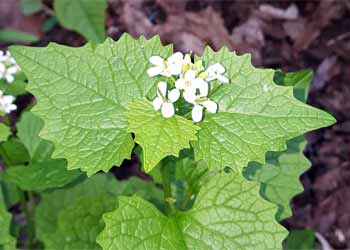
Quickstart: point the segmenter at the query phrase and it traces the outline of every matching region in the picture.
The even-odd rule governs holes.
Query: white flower
[[[9,51],[8,50],[5,54],[3,51],[0,51],[0,79],[5,78],[8,83],[12,83],[15,79],[14,75],[18,72],[20,71],[20,67],[17,65],[15,60],[11,55]]]
[[[187,96],[191,96],[197,92],[198,89],[201,94],[201,98],[203,96],[207,96],[208,94],[208,83],[204,80],[202,78],[196,77],[197,73],[197,71],[193,70],[187,70],[184,75],[184,76],[176,80],[175,85],[176,89],[184,90],[184,97],[186,100],[186,96],[185,94],[187,91]]]
[[[220,63],[216,63],[216,64],[209,66],[206,72],[207,72],[208,76],[205,78],[207,81],[211,81],[217,79],[222,82],[225,83],[229,83],[229,79],[226,77],[222,75],[225,71],[225,68]]]
[[[150,77],[161,75],[168,77],[172,75],[177,75],[181,74],[182,70],[183,60],[183,55],[181,52],[177,52],[168,58],[166,60],[159,56],[152,56],[149,60],[151,64],[156,65],[148,70],[147,72]]]
[[[157,111],[161,109],[162,114],[165,118],[169,118],[173,116],[175,113],[175,109],[173,103],[177,101],[180,97],[180,93],[178,89],[173,89],[169,91],[167,89],[167,84],[164,82],[159,82],[158,85],[157,96],[153,101],[153,106],[155,111]]]
[[[17,109],[17,107],[13,102],[15,99],[15,97],[8,95],[3,95],[3,93],[0,89],[0,111],[7,113],[11,113],[10,112]]]
[[[208,99],[204,99],[206,100],[200,101],[200,100],[196,102],[192,110],[192,120],[195,122],[199,122],[202,120],[203,116],[204,108],[210,113],[216,113],[218,108],[218,104],[213,101]]]
[[[5,78],[8,83],[12,83],[15,79],[14,75],[18,72],[18,68],[16,66],[12,66],[7,68],[4,63],[0,63],[0,79]]]

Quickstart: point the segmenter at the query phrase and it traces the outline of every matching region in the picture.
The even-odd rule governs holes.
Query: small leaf
[[[21,8],[23,13],[26,15],[31,15],[35,13],[40,11],[43,7],[42,0],[21,0],[20,3]]]
[[[10,235],[11,215],[7,210],[3,196],[1,185],[0,186],[0,249],[5,250],[11,250],[16,249],[16,239],[11,235]]]
[[[286,141],[311,130],[331,125],[336,121],[332,116],[325,112],[309,106],[297,100],[293,95],[293,88],[278,86],[273,82],[274,71],[267,69],[258,69],[252,66],[249,55],[238,56],[224,48],[217,53],[208,48],[204,52],[202,60],[208,65],[220,62],[226,69],[226,75],[231,82],[221,87],[211,97],[219,104],[219,112],[215,114],[207,114],[204,120],[199,124],[198,141],[193,142],[196,160],[204,159],[210,168],[223,168],[227,166],[240,170],[251,161],[264,163],[266,151],[280,151],[286,149]]]
[[[25,112],[22,116],[20,121],[17,124],[17,131],[18,129],[17,135],[21,141],[26,147],[33,162],[40,162],[44,160],[49,159],[54,149],[53,144],[39,137],[39,133],[44,126],[44,122],[39,118],[30,112]]]
[[[22,190],[33,191],[40,191],[51,188],[56,188],[61,187],[71,182],[81,176],[81,172],[77,170],[67,171],[66,167],[67,165],[65,159],[51,159],[39,163],[35,163],[31,165],[27,166],[19,166],[7,168],[4,174],[4,179],[9,182],[18,185]]]
[[[181,149],[190,147],[189,140],[197,140],[195,135],[198,128],[190,121],[180,116],[176,115],[170,118],[164,118],[160,112],[155,112],[150,101],[142,100],[141,101],[137,101],[131,104],[128,111],[127,116],[129,127],[129,131],[135,133],[135,141],[143,148],[143,165],[147,173],[158,164],[160,160],[169,155],[178,156],[178,154]]]
[[[13,42],[28,42],[28,43],[32,42],[36,42],[40,39],[38,37],[30,33],[19,31],[8,29],[3,29],[1,30],[0,31],[0,41]]]
[[[315,236],[313,231],[309,230],[292,230],[288,236],[285,242],[285,249],[288,250],[311,250],[315,249]]]
[[[78,32],[84,36],[87,40],[91,40],[97,42],[102,42],[105,38],[105,15],[107,4],[107,0],[73,0],[54,0],[54,10],[57,17],[59,21],[63,26],[67,28]]]
[[[11,134],[11,129],[9,127],[2,123],[0,123],[0,141],[6,141],[7,139]]]
[[[12,138],[9,140],[1,143],[0,146],[0,154],[1,158],[6,165],[9,166],[21,164],[25,163],[30,161],[30,157],[28,152],[25,146],[17,139]]]
[[[142,37],[136,41],[128,35],[124,35],[116,43],[109,38],[102,44],[95,46],[89,44],[81,48],[70,48],[60,45],[52,44],[45,48],[12,47],[11,52],[29,79],[28,90],[38,98],[38,103],[32,111],[45,121],[45,127],[41,133],[42,137],[51,141],[55,144],[54,158],[65,158],[68,162],[68,169],[75,169],[80,168],[90,175],[100,170],[107,171],[114,165],[119,166],[123,160],[130,157],[134,143],[130,134],[127,130],[127,122],[125,112],[130,102],[136,99],[142,99],[156,86],[158,79],[149,78],[146,72],[149,67],[148,57],[155,54],[166,57],[172,50],[172,46],[162,47],[158,36],[148,41]]]
[[[106,213],[103,218],[106,225],[102,233],[98,236],[97,241],[105,250],[132,249],[155,249],[182,250],[199,249],[203,250],[226,249],[255,249],[259,248],[270,249],[281,249],[281,243],[286,235],[286,230],[274,221],[275,206],[260,198],[258,192],[258,184],[246,181],[240,174],[222,173],[215,176],[207,185],[202,188],[192,209],[185,212],[178,212],[168,217],[159,212],[153,205],[136,196],[129,198],[123,197],[119,198],[119,208],[110,213]]]
[[[0,90],[2,90],[6,96],[7,95],[17,96],[20,95],[25,94],[26,92],[25,87],[26,89],[26,82],[21,79],[16,79],[18,78],[18,74],[16,74],[15,81],[10,84],[5,81],[7,80],[1,79],[0,82]]]

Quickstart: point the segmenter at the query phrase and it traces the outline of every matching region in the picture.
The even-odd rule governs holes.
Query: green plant
[[[202,56],[175,54],[171,45],[162,46],[158,37],[147,40],[142,37],[136,40],[125,34],[116,42],[110,39],[101,44],[89,43],[80,49],[53,44],[45,48],[12,47],[11,52],[29,80],[27,90],[38,99],[32,111],[23,114],[17,126],[18,133],[1,144],[0,153],[7,166],[1,181],[8,194],[16,187],[27,218],[27,245],[33,248],[40,240],[46,248],[75,249],[279,249],[288,232],[277,222],[290,215],[289,199],[302,190],[298,178],[310,165],[302,154],[305,144],[301,135],[308,131],[333,124],[335,120],[330,114],[304,104],[312,75],[308,71],[287,74],[269,69],[257,69],[251,64],[249,55],[238,56],[224,48],[216,52],[207,47]],[[119,166],[134,153],[138,156],[145,171],[153,177],[153,183],[133,178],[119,182],[108,173],[112,166]],[[15,233],[9,230],[8,215],[4,214],[5,228],[0,243],[4,248]],[[25,157],[21,159],[14,155],[21,148]],[[7,209],[15,202],[4,198]],[[33,197],[40,195],[41,201],[38,207]]]

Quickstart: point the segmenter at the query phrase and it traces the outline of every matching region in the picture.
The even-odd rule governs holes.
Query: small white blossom
[[[187,91],[187,96],[190,96],[194,94],[195,94],[198,89],[201,94],[201,96],[207,96],[209,87],[207,82],[201,78],[197,77],[197,72],[194,70],[187,70],[184,75],[184,76],[177,79],[175,83],[175,87],[180,90],[184,90],[184,97],[186,100],[186,96],[185,94]]]
[[[0,111],[7,113],[11,113],[10,112],[17,109],[17,106],[14,104],[13,103],[16,97],[8,95],[3,95],[3,93],[0,89]]]
[[[213,101],[208,99],[204,99],[206,100],[200,101],[200,100],[196,102],[192,110],[192,120],[195,122],[199,122],[202,120],[203,116],[204,108],[210,113],[216,113],[218,108],[218,104]]]
[[[153,101],[153,106],[155,111],[157,111],[161,109],[162,114],[165,118],[169,118],[175,115],[175,109],[173,103],[177,101],[180,97],[180,93],[178,89],[173,89],[169,91],[167,89],[167,84],[164,82],[159,82],[158,85],[157,96]]]
[[[18,72],[20,71],[20,67],[17,64],[15,60],[11,55],[9,51],[8,50],[5,54],[3,51],[0,51],[0,79],[1,79],[5,78],[8,83],[12,83],[15,79],[14,75]]]
[[[220,63],[216,63],[216,64],[209,66],[206,72],[207,72],[208,75],[207,76],[205,79],[208,81],[211,81],[217,79],[222,82],[225,83],[229,83],[229,79],[226,77],[222,75],[225,71],[225,68]]]
[[[151,64],[156,65],[148,70],[147,72],[150,77],[161,75],[168,77],[172,76],[173,75],[177,75],[181,74],[182,70],[183,62],[183,55],[181,52],[177,52],[168,58],[166,60],[159,56],[152,56],[149,60]]]

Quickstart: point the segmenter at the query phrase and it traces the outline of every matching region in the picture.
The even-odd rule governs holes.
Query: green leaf
[[[43,8],[42,0],[21,0],[20,3],[21,8],[22,12],[26,15],[31,15],[39,11]]]
[[[78,32],[84,36],[87,40],[91,40],[97,42],[103,42],[105,35],[105,14],[107,6],[107,0],[73,0],[54,0],[54,10],[57,17],[59,21],[65,28],[73,30]]]
[[[0,154],[1,158],[6,165],[9,166],[21,164],[25,163],[30,161],[30,157],[26,148],[18,139],[12,138],[9,140],[1,143],[0,146]]]
[[[159,212],[155,207],[137,196],[131,198],[119,197],[119,208],[112,212],[104,215],[105,228],[96,240],[105,250],[130,249],[165,249],[169,250],[194,249],[255,249],[259,248],[268,249],[281,249],[281,243],[286,234],[285,229],[274,221],[275,206],[260,198],[258,192],[258,184],[246,181],[240,174],[232,174],[221,173],[214,177],[207,185],[202,188],[192,209],[185,212],[178,212],[168,217]]]
[[[285,242],[285,249],[288,250],[311,250],[315,249],[315,236],[313,231],[309,230],[292,230],[288,236]]]
[[[11,129],[6,125],[2,123],[0,123],[0,141],[4,141],[8,139],[7,138],[11,135]]]
[[[19,75],[17,73],[15,79],[11,84],[8,83],[3,79],[0,80],[0,90],[2,90],[3,91],[5,95],[9,95],[16,96],[21,95],[26,93],[26,89],[25,91],[26,86],[26,82],[21,79],[17,79]]]
[[[24,32],[8,29],[3,29],[1,30],[0,31],[0,41],[13,42],[35,42],[39,40],[40,39],[36,36],[30,33]]]
[[[5,204],[8,209],[15,205],[17,203],[18,203],[20,198],[18,192],[18,188],[15,184],[7,182],[3,177],[3,172],[5,171],[1,171],[0,174],[0,189],[2,189],[3,197]]]
[[[102,218],[103,213],[111,211],[117,207],[118,200],[115,196],[103,194],[97,197],[84,197],[79,199],[75,205],[65,208],[60,214],[58,218],[58,226],[54,232],[46,235],[44,241],[46,249],[101,249],[95,241],[96,237],[103,229],[104,225]]]
[[[42,197],[41,202],[36,210],[36,230],[38,238],[43,241],[47,249],[101,249],[95,242],[96,236],[102,231],[104,224],[101,217],[103,213],[114,210],[117,206],[117,201],[116,197],[121,194],[126,195],[138,194],[149,200],[159,203],[163,198],[162,192],[158,189],[150,182],[143,181],[134,177],[125,181],[117,181],[112,175],[107,175],[97,174],[80,182],[62,189],[58,189],[42,193]]]
[[[11,217],[12,217],[10,213],[8,213],[3,196],[2,189],[0,185],[0,249],[7,250],[12,250],[16,249],[16,239],[12,236],[10,234]]]
[[[181,149],[190,147],[189,140],[197,140],[195,135],[198,128],[190,121],[180,116],[176,115],[168,119],[163,117],[160,112],[155,112],[150,102],[145,100],[140,101],[136,101],[130,105],[127,115],[129,126],[129,131],[135,133],[135,141],[143,148],[143,163],[144,169],[148,172],[154,168],[163,158],[169,155],[178,156],[178,154]]]
[[[287,150],[282,152],[268,152],[266,155],[266,164],[262,165],[257,163],[250,163],[243,173],[246,177],[261,183],[261,187],[260,191],[262,196],[271,202],[278,205],[279,209],[276,215],[276,219],[280,221],[292,215],[291,209],[289,205],[291,199],[297,194],[303,191],[303,188],[299,180],[300,176],[309,168],[311,164],[303,154],[306,144],[306,140],[301,136],[287,142]],[[274,79],[279,85],[286,86],[293,86],[295,96],[300,98],[301,101],[306,102],[309,87],[312,79],[312,75],[310,71],[303,71],[288,73],[276,72]]]
[[[33,162],[40,162],[49,159],[52,154],[54,147],[52,143],[39,137],[39,133],[42,129],[44,127],[44,123],[41,119],[30,112],[25,112],[22,116],[20,121],[17,124],[17,131],[18,129],[17,135],[21,141],[26,147]]]
[[[50,191],[43,192],[41,195],[41,201],[36,210],[35,218],[36,226],[36,236],[46,244],[46,240],[48,240],[48,236],[54,233],[57,229],[60,214],[67,209],[75,207],[79,202],[80,199],[87,198],[96,199],[104,195],[116,196],[118,193],[118,183],[114,177],[110,175],[97,174],[90,178],[85,179],[84,181],[61,189],[57,189]],[[80,228],[81,233],[88,234],[90,228]],[[77,217],[76,219],[83,223],[83,218]]]
[[[302,136],[288,142],[287,145],[288,149],[284,152],[278,153],[269,152],[266,157],[266,164],[262,165],[254,163],[250,163],[246,172],[252,171],[250,174],[246,173],[246,175],[250,175],[250,179],[255,180],[261,183],[261,193],[263,197],[279,206],[279,209],[276,215],[278,221],[282,220],[292,215],[291,209],[289,204],[291,199],[297,194],[298,194],[304,190],[299,180],[301,174],[305,172],[311,165],[310,163],[303,153],[306,143]]]
[[[219,112],[215,114],[207,114],[204,120],[199,124],[198,141],[192,142],[195,152],[196,161],[202,159],[206,161],[209,168],[223,168],[227,166],[240,170],[251,161],[264,163],[266,151],[280,151],[286,149],[286,141],[308,131],[333,124],[336,120],[327,113],[307,105],[293,97],[293,87],[284,87],[276,85],[273,80],[274,71],[267,69],[258,69],[252,66],[249,55],[238,56],[224,48],[217,53],[207,47],[202,58],[207,65],[219,62],[226,68],[226,75],[232,82],[221,87],[211,96],[219,105]]]
[[[39,163],[35,163],[31,165],[27,166],[19,166],[7,168],[4,174],[4,179],[9,182],[18,185],[22,190],[33,191],[41,191],[46,189],[53,188],[61,187],[71,182],[81,176],[81,172],[77,170],[67,171],[66,167],[67,165],[65,159],[51,159]]]
[[[55,143],[54,157],[68,159],[68,169],[80,168],[90,175],[100,170],[107,171],[114,165],[119,166],[124,159],[129,158],[134,144],[131,135],[127,130],[127,122],[125,112],[130,102],[136,99],[141,99],[149,94],[150,90],[154,89],[159,79],[155,78],[149,78],[146,72],[150,65],[148,61],[149,57],[156,54],[165,57],[172,53],[172,46],[162,47],[158,36],[148,41],[142,37],[136,41],[128,35],[124,35],[118,42],[108,39],[102,44],[94,46],[90,44],[80,48],[73,48],[52,44],[45,48],[12,47],[11,52],[29,79],[28,90],[37,97],[38,103],[33,109],[46,123],[41,135],[45,138]]]

